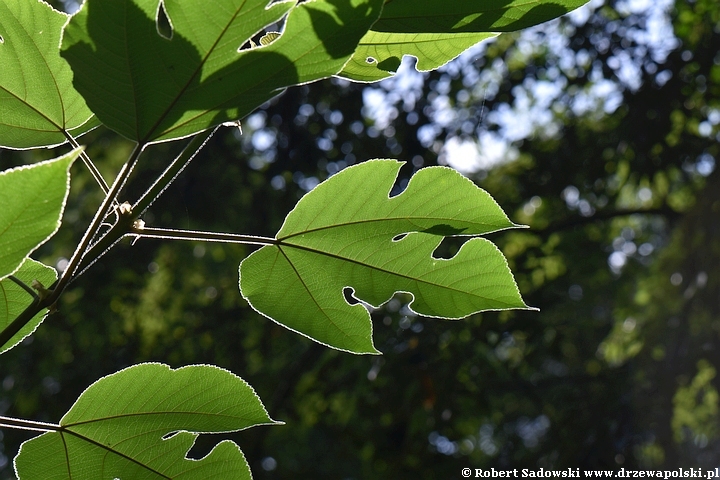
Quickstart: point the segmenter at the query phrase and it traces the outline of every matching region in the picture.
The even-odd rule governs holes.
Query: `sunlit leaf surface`
[[[69,189],[69,167],[81,152],[79,148],[61,157],[29,166],[20,167],[0,172],[0,279],[14,272],[28,255],[57,231],[60,225],[60,221]]]
[[[197,461],[185,457],[199,434],[238,431],[252,426],[273,423],[253,389],[242,379],[221,368],[207,365],[195,365],[172,370],[168,365],[149,363],[134,366],[100,379],[85,391],[62,419],[60,431],[47,433],[24,443],[15,461],[16,471],[20,480],[53,479],[93,480],[98,479],[218,479],[251,479],[251,474],[243,454],[235,443],[228,440],[220,442],[208,455]]]
[[[0,332],[4,329],[27,307],[32,303],[33,297],[16,282],[8,278],[0,280]],[[52,268],[34,260],[27,258],[15,273],[15,278],[29,287],[32,285],[48,287],[57,279],[57,272]],[[4,345],[0,346],[0,353],[3,353],[16,345],[35,330],[45,317],[48,311],[45,309],[36,315],[11,339]]]
[[[417,58],[416,69],[420,71],[427,71],[435,69],[445,64],[456,57],[469,48],[482,41],[498,35],[494,33],[431,33],[427,34],[411,33],[390,33],[369,31],[361,40],[356,52],[339,75],[355,81],[372,82],[391,76],[397,71],[404,55],[410,55]]]
[[[72,86],[72,71],[59,54],[60,34],[67,19],[66,15],[56,11],[46,3],[36,0],[3,0],[0,4],[0,146],[11,148],[30,148],[60,144],[66,141],[65,130],[76,136],[97,124],[88,121],[92,115],[81,96]]]
[[[312,0],[296,6],[293,0],[268,4],[268,0],[221,0],[210,3],[203,0],[165,0],[161,11],[158,0],[88,0],[67,26],[63,40],[63,56],[68,59],[75,73],[75,86],[85,97],[90,107],[105,124],[128,138],[144,143],[183,137],[222,123],[239,119],[287,87],[328,77],[339,72],[352,54],[361,38],[380,13],[382,0]],[[251,47],[250,38],[287,14],[285,28],[280,36],[266,45]]]
[[[389,194],[402,163],[394,160],[374,160],[349,168],[330,178],[301,199],[277,235],[278,244],[263,247],[244,260],[240,268],[241,292],[255,309],[272,319],[323,344],[356,353],[377,353],[372,343],[372,328],[368,312],[362,304],[349,305],[342,290],[352,287],[354,297],[375,306],[382,304],[398,291],[413,293],[411,308],[422,315],[456,319],[484,310],[526,308],[503,255],[491,242],[480,238],[471,239],[450,259],[433,258],[433,253],[445,236],[475,235],[515,227],[489,195],[455,171],[445,167],[429,167],[416,173],[403,193],[389,199]]]
[[[468,0],[449,1],[431,0],[420,2],[413,0],[392,0],[385,4],[380,18],[363,37],[351,59],[339,75],[354,81],[372,82],[391,76],[396,72],[405,54],[417,58],[417,71],[428,71],[444,65],[472,46],[484,40],[495,37],[500,32],[515,31],[556,18],[584,4],[588,0],[492,0],[488,1]]]

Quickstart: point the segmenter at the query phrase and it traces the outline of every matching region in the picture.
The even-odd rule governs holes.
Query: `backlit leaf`
[[[454,0],[450,2],[443,0],[430,0],[419,2],[412,0],[390,0],[384,7],[381,17],[373,26],[373,30],[380,32],[397,33],[436,33],[505,32],[516,31],[551,20],[567,13],[585,4],[589,0]]]
[[[469,48],[484,40],[495,37],[500,32],[514,31],[544,22],[562,15],[584,4],[588,0],[452,0],[431,0],[420,2],[413,0],[392,0],[386,2],[380,17],[370,30],[364,35],[351,59],[339,75],[354,81],[372,82],[394,75],[405,54],[417,58],[417,71],[426,71],[438,68],[456,57]]]
[[[60,221],[69,189],[69,168],[82,150],[77,149],[61,157],[29,166],[20,167],[0,172],[0,238],[0,279],[14,272],[28,255],[55,233],[60,225]]]
[[[20,313],[32,303],[33,297],[24,289],[14,281],[9,278],[0,280],[0,331],[4,330]],[[18,280],[29,286],[37,281],[46,288],[57,280],[57,273],[54,269],[34,260],[26,258],[14,275]],[[27,336],[31,335],[49,312],[45,309],[39,313],[28,323],[10,340],[4,345],[0,346],[0,354],[15,346]]]
[[[270,3],[266,0],[164,0],[160,11],[159,0],[88,0],[66,27],[62,50],[75,72],[75,86],[85,97],[90,107],[105,124],[128,138],[144,143],[161,141],[190,135],[216,125],[240,119],[287,87],[328,77],[340,71],[380,12],[383,0],[312,0],[296,5],[294,0]],[[279,38],[266,45],[240,50],[257,33],[288,14],[285,27]],[[166,20],[159,21],[158,12],[166,14]],[[163,31],[172,26],[171,35]]]
[[[227,440],[221,442],[206,456],[198,461],[185,457],[199,433],[235,432],[252,426],[273,424],[256,393],[244,380],[221,368],[207,365],[194,365],[173,370],[164,364],[148,363],[133,366],[101,379],[86,389],[60,422],[61,431],[47,433],[23,443],[14,463],[19,480],[52,479],[92,480],[101,479],[167,479],[200,480],[251,479],[250,470],[242,452],[234,442]]]
[[[67,20],[67,15],[56,11],[46,3],[38,0],[3,0],[0,4],[0,146],[11,148],[29,148],[61,144],[66,141],[64,130],[76,136],[95,126],[98,122],[88,122],[92,115],[81,96],[72,86],[72,72],[66,62],[59,55],[60,38],[63,26]]]
[[[489,195],[452,169],[432,166],[416,173],[403,193],[389,199],[389,194],[402,163],[392,160],[374,160],[346,169],[321,184],[300,200],[276,236],[279,244],[263,247],[244,260],[240,267],[240,287],[244,296],[255,309],[279,323],[328,346],[356,353],[377,353],[372,344],[372,329],[369,314],[362,304],[349,305],[342,290],[350,286],[355,297],[374,306],[384,303],[397,291],[409,292],[415,297],[410,307],[419,314],[433,317],[459,319],[483,310],[526,308],[503,255],[491,242],[480,238],[469,239],[452,259],[435,259],[432,254],[445,236],[470,236],[515,227]]]
[[[428,33],[424,34],[414,33],[390,33],[369,31],[361,40],[356,52],[339,75],[354,81],[373,82],[391,76],[397,71],[404,55],[411,55],[418,59],[416,69],[421,72],[433,70],[447,63],[472,46],[484,40],[498,36],[494,33]]]

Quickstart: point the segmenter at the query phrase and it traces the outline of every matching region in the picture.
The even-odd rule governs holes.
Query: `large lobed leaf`
[[[445,236],[479,235],[515,226],[487,193],[453,170],[445,167],[429,167],[416,173],[403,193],[392,198],[388,197],[402,163],[394,160],[374,160],[346,169],[321,184],[299,201],[276,236],[278,244],[263,247],[244,260],[240,267],[240,290],[253,307],[276,322],[328,346],[356,353],[377,353],[372,343],[372,327],[368,312],[362,304],[349,305],[342,291],[347,287],[354,289],[354,296],[374,306],[384,303],[397,291],[413,293],[412,310],[427,316],[458,319],[483,310],[526,308],[503,255],[491,242],[477,237],[467,241],[455,256],[449,260],[434,258],[432,254]]]
[[[199,433],[234,432],[253,426],[274,424],[253,389],[244,380],[221,368],[207,365],[194,365],[173,370],[164,364],[149,363],[133,366],[101,379],[86,389],[62,419],[59,431],[47,433],[23,443],[14,463],[18,480],[53,479],[91,480],[102,479],[167,479],[200,480],[251,479],[251,473],[243,454],[235,443],[228,440],[220,442],[208,455],[199,460],[187,459],[186,455]]]
[[[380,14],[383,0],[311,0],[298,5],[292,0],[271,3],[267,0],[163,0],[162,5],[172,28],[171,38],[162,37],[157,21],[161,0],[88,0],[66,26],[61,53],[69,62],[75,74],[75,86],[84,96],[93,112],[109,127],[131,139],[146,143],[184,137],[222,123],[238,120],[287,87],[328,77],[340,71],[363,36]],[[266,45],[237,51],[255,34],[289,13],[281,37]]]
[[[22,264],[27,256],[57,231],[69,190],[69,170],[72,163],[82,151],[78,148],[67,154],[56,159],[4,171],[0,173],[0,280],[11,274]]]
[[[0,331],[4,330],[22,311],[32,303],[33,297],[17,283],[9,278],[0,280]],[[26,258],[14,275],[16,279],[27,285],[32,285],[35,281],[44,286],[50,286],[57,278],[57,272],[52,268],[34,260]],[[15,335],[8,342],[0,346],[0,353],[4,353],[15,346],[28,336],[32,334],[48,313],[47,308],[37,314]]]
[[[351,59],[339,75],[352,80],[370,82],[379,80],[393,75],[399,66],[404,55],[410,55],[417,58],[416,70],[427,71],[440,67],[456,57],[465,50],[482,41],[496,36],[501,32],[517,31],[558,17],[585,4],[588,0],[427,0],[386,0],[381,16],[361,40]]]
[[[60,144],[66,141],[65,131],[77,136],[96,124],[88,120],[93,116],[79,93],[72,87],[72,72],[67,64],[59,55],[59,46],[62,29],[67,20],[66,15],[56,11],[46,3],[39,0],[3,0],[0,4],[0,146],[11,148],[30,148]]]

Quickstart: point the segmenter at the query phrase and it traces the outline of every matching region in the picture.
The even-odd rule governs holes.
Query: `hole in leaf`
[[[350,287],[345,287],[343,290],[343,294],[347,303],[351,305],[354,305],[360,303],[358,299],[353,296],[354,293],[354,289]]]
[[[392,198],[402,193],[407,187],[409,183],[409,178],[404,176],[403,169],[407,169],[407,164],[403,166],[399,175],[390,191],[389,198]]]
[[[238,440],[238,436],[232,432],[227,433],[221,433],[209,435],[198,435],[194,443],[186,454],[187,459],[197,460],[201,460],[208,456],[211,452],[221,441],[228,440],[235,442]]]
[[[4,37],[3,39],[2,35],[0,35],[0,44],[4,44]]]
[[[433,252],[432,257],[436,259],[451,259],[456,255],[464,243],[470,239],[466,237],[445,237]]]
[[[257,44],[251,39],[250,39],[238,48],[237,52],[242,52],[240,51],[246,50],[257,47]]]
[[[407,236],[407,233],[403,233],[398,235],[392,238],[393,243],[394,242],[398,242],[400,241]]]
[[[170,432],[162,436],[162,440],[168,440],[173,437],[180,432],[178,431],[172,431],[174,432]]]
[[[166,11],[164,5],[164,1],[160,1],[158,7],[156,18],[156,28],[159,35],[164,38],[169,40],[172,39],[173,33],[173,29],[172,24]]]
[[[374,64],[378,62],[377,61],[375,58],[371,57],[367,57],[366,59],[366,63],[370,64]]]

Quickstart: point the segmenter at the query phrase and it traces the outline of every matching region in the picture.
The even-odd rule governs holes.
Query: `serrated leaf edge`
[[[57,124],[39,111],[33,106],[23,101],[30,108],[36,112],[50,124],[55,126],[58,130],[58,133],[69,135],[71,131],[75,130],[90,122],[95,115],[88,109],[90,116],[84,121],[79,124],[66,129]],[[39,3],[43,4],[57,14],[64,16],[65,20],[59,35],[58,55],[67,65],[67,61],[63,58],[59,54],[65,27],[72,17],[70,14],[57,10],[45,0],[35,0]],[[4,149],[19,151],[31,150],[41,148],[51,148],[63,145],[68,142],[67,138],[64,140],[54,144],[44,144],[36,146],[24,147],[3,146]],[[45,60],[45,55],[41,53],[41,57]],[[69,71],[74,74],[68,64]],[[13,94],[9,92],[13,97],[18,98]],[[65,111],[63,108],[63,116],[65,116]],[[82,98],[78,91],[75,92]],[[96,126],[87,131],[97,128]],[[60,99],[64,106],[62,97]],[[87,133],[83,131],[81,135]],[[72,79],[70,83],[72,86]]]
[[[267,425],[283,424],[283,422],[279,422],[272,419],[266,409],[262,401],[254,389],[249,383],[239,376],[228,370],[218,366],[209,364],[196,364],[179,367],[174,369],[168,365],[160,362],[144,362],[139,364],[133,365],[107,375],[100,378],[84,389],[66,413],[61,419],[59,425],[66,429],[74,425],[85,424],[90,422],[80,422],[64,424],[64,420],[67,415],[75,406],[84,394],[98,383],[106,379],[136,368],[140,368],[146,365],[156,365],[164,367],[169,371],[173,372],[196,367],[207,367],[227,373],[239,380],[250,390],[262,408],[264,413],[270,420],[270,422],[257,424],[240,429],[233,429],[224,431],[212,432],[189,432],[192,433],[207,434],[239,432],[254,426]],[[104,418],[93,419],[93,421],[105,420]]]
[[[253,310],[262,316],[272,321],[278,325],[312,341],[332,349],[356,355],[370,354],[371,355],[383,355],[380,351],[375,348],[373,336],[373,331],[374,327],[368,312],[365,310],[368,316],[367,318],[370,326],[370,344],[374,351],[368,351],[358,352],[343,348],[337,347],[321,341],[307,334],[293,328],[279,321],[263,312],[254,306],[250,299],[246,296],[241,287],[242,267],[243,263],[251,256],[248,256],[241,262],[238,268],[240,278],[238,284],[240,292],[243,298]],[[347,304],[351,307],[356,307],[356,305]],[[347,286],[343,288],[353,288],[348,286]],[[263,248],[267,248],[270,246],[265,246]]]
[[[30,331],[13,345],[3,350],[2,349],[3,345],[0,345],[0,355],[6,353],[16,347],[24,340],[35,332],[44,321],[47,317],[50,309],[46,308],[42,310],[43,314],[42,317],[32,330]],[[24,265],[25,261],[29,260],[29,261],[48,268],[53,270],[56,274],[57,279],[57,270],[41,262],[35,260],[29,257],[25,257],[27,258],[21,263],[16,272]],[[12,338],[7,342],[9,343]]]
[[[421,171],[438,170],[443,170],[451,173],[460,179],[468,183],[474,188],[482,192],[487,195],[487,199],[503,214],[508,223],[507,226],[498,228],[481,234],[466,234],[444,235],[444,237],[476,237],[505,230],[518,228],[519,229],[529,228],[529,226],[513,223],[494,198],[486,191],[478,186],[468,178],[460,173],[456,170],[450,167],[438,165],[424,168]],[[295,246],[289,243],[284,243],[284,240],[303,234],[320,230],[319,228],[294,232],[281,237],[279,235],[285,227],[288,219],[298,208],[305,208],[300,206],[303,201],[310,193],[325,188],[324,186],[331,177],[317,185],[314,189],[303,196],[286,216],[275,238],[283,245]],[[348,167],[332,176],[343,174],[353,169],[369,163],[382,162],[394,162],[398,165],[392,186],[396,183],[401,167],[408,162],[392,159],[372,159]],[[392,185],[386,196],[388,200],[401,197],[410,186],[418,172],[416,172],[410,179],[407,186],[404,191],[395,196],[391,197]],[[351,222],[355,224],[372,221],[379,221],[374,219],[361,222]],[[340,225],[327,226],[322,228],[332,228]],[[403,232],[410,233],[413,231]]]
[[[513,289],[523,306],[511,306],[504,308],[491,308],[471,313],[462,317],[449,317],[420,314],[412,310],[412,304],[415,300],[415,296],[411,291],[397,290],[386,300],[378,305],[373,305],[366,301],[358,298],[360,302],[367,304],[376,309],[387,303],[398,293],[409,294],[413,298],[408,304],[408,308],[415,313],[424,317],[448,320],[460,320],[481,312],[494,311],[504,311],[509,309],[540,310],[536,308],[528,306],[524,301],[514,278],[506,257],[494,243],[482,237],[478,234],[460,234],[456,235],[446,235],[442,237],[467,237],[476,238],[485,242],[490,245],[499,253],[506,271],[510,276]],[[374,347],[373,330],[374,326],[370,314],[366,308],[367,319],[370,326],[370,342],[375,352],[356,352],[327,344],[289,326],[258,310],[240,288],[241,295],[254,311],[287,329],[320,344],[333,349],[354,354],[383,354]],[[510,220],[495,199],[471,180],[450,167],[444,166],[432,166],[425,169],[442,169],[453,173],[476,189],[486,193],[488,198],[503,214],[510,225],[486,233],[491,233],[516,228],[529,228],[529,226],[516,224]],[[294,270],[294,266],[284,254],[281,247],[286,247],[306,250],[319,255],[327,255],[327,253],[313,249],[300,247],[289,243],[281,243],[277,245],[269,245],[261,248],[277,248]],[[352,169],[369,162],[395,162],[397,166],[393,186],[399,175],[400,169],[406,162],[393,159],[373,159],[345,168],[342,172]],[[311,191],[307,193],[286,216],[278,232],[282,231],[290,215],[299,208],[303,200]],[[403,195],[416,175],[412,175],[405,190],[393,198],[390,194],[392,189],[387,193],[387,200]],[[281,238],[276,235],[276,239],[281,242],[285,239],[308,232],[303,230]],[[466,242],[451,259],[435,259],[443,261],[451,261],[470,242]],[[241,285],[242,265],[249,256],[240,263],[239,270],[239,286]],[[327,180],[318,185],[313,191],[322,188]],[[345,285],[343,289],[348,288],[353,289],[352,285]],[[347,305],[351,307],[357,306],[349,304],[346,300]]]
[[[160,362],[145,362],[125,368],[102,377],[86,387],[61,419],[59,425],[62,429],[55,432],[48,432],[24,441],[19,448],[18,453],[13,460],[13,467],[15,475],[20,478],[17,468],[17,460],[25,444],[44,435],[64,433],[75,436],[135,463],[139,463],[138,461],[85,436],[73,431],[67,428],[86,422],[74,423],[63,425],[64,418],[75,406],[86,392],[99,382],[132,369],[148,365],[157,365],[163,367],[172,372],[195,367],[209,367],[229,374],[242,382],[255,397],[270,422],[254,424],[244,428],[213,432],[198,432],[183,430],[173,431],[173,435],[182,432],[193,434],[196,438],[200,434],[210,434],[239,432],[255,426],[272,425],[283,425],[285,422],[273,420],[255,390],[247,381],[230,371],[219,366],[208,364],[193,364],[174,369],[168,365]],[[208,454],[199,459],[188,458],[186,451],[183,460],[200,462],[209,456],[223,443],[230,443],[235,446],[241,455],[247,468],[251,471],[250,467],[244,454],[237,443],[230,440],[223,440],[215,445]],[[140,465],[147,468],[144,464]]]
[[[28,165],[23,165],[0,171],[0,177],[12,172],[27,170],[65,160],[69,157],[74,156],[68,163],[66,170],[66,185],[64,197],[61,203],[60,214],[55,227],[50,234],[27,253],[24,258],[29,258],[30,255],[57,233],[61,225],[64,212],[70,189],[70,169],[76,158],[85,148],[81,146],[59,157]],[[0,277],[0,281],[8,276],[12,275],[18,271],[22,264],[22,261],[13,271],[6,275]]]

